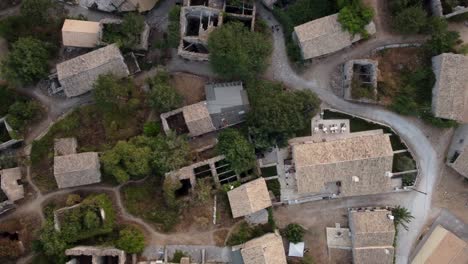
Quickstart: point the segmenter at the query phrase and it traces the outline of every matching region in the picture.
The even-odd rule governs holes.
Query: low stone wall
[[[455,7],[451,13],[444,14],[443,6],[442,5],[441,0],[432,0],[431,3],[431,9],[433,16],[448,18],[458,15],[468,12],[468,7],[463,6],[459,6]]]

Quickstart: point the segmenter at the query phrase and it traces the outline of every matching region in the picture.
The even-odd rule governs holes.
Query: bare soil
[[[204,88],[207,81],[207,78],[202,77],[195,75],[184,73],[179,72],[172,75],[171,82],[172,86],[176,89],[179,94],[183,96],[185,105],[189,105],[205,100],[205,92]]]
[[[329,259],[333,259],[335,263],[351,263],[347,261],[349,256],[340,251],[335,255],[329,254],[327,246],[326,235],[326,227],[334,227],[335,223],[339,223],[343,227],[348,226],[347,209],[340,209],[325,211],[327,210],[319,211],[306,217],[294,209],[300,210],[300,207],[290,206],[290,208],[284,207],[277,207],[274,211],[274,215],[276,223],[279,228],[283,228],[290,223],[297,223],[303,226],[306,230],[304,237],[305,249],[308,250],[306,254],[312,257],[316,263],[328,263]]]
[[[462,220],[466,223],[468,223],[468,180],[449,167],[448,166],[444,166],[440,180],[440,181],[435,190],[433,197],[433,206],[437,208],[445,208]]]
[[[391,104],[392,99],[398,92],[402,84],[402,74],[403,74],[409,71],[413,71],[424,65],[421,54],[421,49],[416,47],[409,47],[405,48],[399,48],[387,49],[377,53],[370,58],[378,61],[379,76],[378,77],[378,92],[379,100],[382,104],[387,105]]]

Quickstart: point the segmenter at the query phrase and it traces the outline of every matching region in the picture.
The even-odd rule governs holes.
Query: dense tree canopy
[[[168,73],[164,71],[160,71],[156,76],[152,78],[147,80],[148,83],[151,89],[150,96],[150,104],[156,111],[161,113],[170,111],[175,109],[181,106],[183,99],[171,85],[170,86],[169,79],[170,77]]]
[[[275,145],[285,145],[288,139],[294,136],[298,132],[309,126],[310,120],[317,112],[319,108],[320,100],[309,90],[284,91],[280,83],[258,82],[249,86],[248,92],[252,108],[248,115],[247,123],[256,148],[262,150],[266,149]]]
[[[227,161],[230,163],[232,169],[237,173],[241,173],[246,171],[254,167],[256,158],[255,155],[255,151],[253,145],[240,133],[236,130],[232,129],[226,129],[220,133],[218,138],[219,142],[217,146],[219,152],[225,156]]]
[[[12,50],[1,64],[1,72],[8,81],[30,84],[48,75],[48,61],[50,57],[50,54],[46,44],[33,38],[28,37],[26,38],[21,38],[12,45]]]
[[[9,110],[7,116],[7,121],[10,126],[17,131],[24,132],[27,124],[35,119],[40,116],[41,111],[41,107],[37,102],[33,101],[17,101],[9,107]]]
[[[258,74],[262,73],[267,68],[267,60],[272,50],[271,41],[265,36],[257,32],[252,32],[241,23],[235,22],[226,24],[212,32],[209,37],[208,43],[208,47],[210,54],[210,63],[213,70],[222,77],[228,79],[238,79],[245,80],[254,78]]]
[[[285,232],[287,239],[292,243],[298,243],[303,241],[303,237],[305,232],[304,228],[300,225],[295,223],[291,223],[286,227]]]
[[[123,18],[122,24],[105,24],[103,32],[103,41],[109,43],[117,43],[120,47],[129,49],[133,48],[140,43],[140,36],[144,28],[145,24],[145,17],[137,13],[126,13]]]
[[[119,141],[111,150],[107,151],[102,155],[101,160],[104,170],[104,172],[114,176],[119,183],[123,183],[132,178],[141,178],[150,174],[151,170],[150,164],[151,150],[148,146],[136,146],[129,142],[123,141]]]

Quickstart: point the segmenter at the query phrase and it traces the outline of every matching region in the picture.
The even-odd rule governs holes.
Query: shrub
[[[177,249],[174,253],[174,254],[171,261],[173,263],[180,263],[180,262],[183,257],[187,257],[188,256],[185,252],[178,250]]]
[[[117,43],[120,47],[129,49],[133,48],[140,43],[140,35],[143,30],[145,25],[144,23],[145,19],[142,15],[135,13],[128,13],[124,15],[123,20],[121,24],[105,24],[103,32],[103,41],[107,43]]]
[[[286,237],[290,242],[294,243],[298,243],[303,241],[303,237],[305,232],[304,228],[298,224],[292,223],[287,226],[285,232]]]
[[[168,30],[167,43],[168,47],[172,48],[176,48],[179,46],[180,38],[180,13],[181,9],[180,6],[175,5],[170,11],[169,14],[169,21]]]
[[[77,204],[81,202],[81,196],[77,194],[71,194],[67,196],[66,205],[68,206],[72,206]]]
[[[132,254],[140,253],[144,250],[145,244],[145,239],[143,234],[139,229],[132,227],[127,227],[119,231],[119,237],[116,243],[117,248],[121,249],[127,253]]]
[[[151,88],[150,97],[150,104],[157,112],[162,113],[170,111],[179,107],[182,105],[183,98],[178,93],[169,83],[169,76],[167,72],[163,71],[157,74],[154,78],[146,80]]]
[[[256,159],[254,147],[247,140],[241,133],[236,130],[232,129],[226,129],[219,134],[218,139],[219,141],[217,147],[218,152],[226,157],[226,161],[230,163],[231,167],[235,172],[239,174],[248,170],[254,167]]]
[[[160,124],[156,122],[151,121],[144,123],[143,134],[148,137],[152,137],[156,136],[160,133],[161,129]]]
[[[121,114],[129,114],[135,111],[140,102],[135,95],[135,88],[132,82],[127,79],[121,79],[111,74],[100,75],[93,86],[93,95],[98,109],[104,114],[111,115],[115,115],[115,113]]]
[[[372,8],[368,7],[363,4],[361,0],[354,0],[346,1],[340,1],[342,2],[346,2],[341,4],[341,8],[338,16],[338,20],[344,29],[348,31],[352,34],[360,34],[365,37],[369,36],[365,28],[372,20],[374,14]]]
[[[47,45],[39,40],[28,37],[26,38],[21,38],[12,45],[12,50],[2,62],[0,69],[5,78],[10,81],[19,83],[30,84],[38,80],[47,76],[48,72],[48,62],[50,55]]]
[[[9,125],[15,130],[22,132],[24,132],[28,123],[32,121],[37,119],[41,114],[41,110],[42,110],[40,106],[37,102],[33,101],[29,101],[25,102],[21,101],[17,101],[9,107],[8,113],[6,118]]]

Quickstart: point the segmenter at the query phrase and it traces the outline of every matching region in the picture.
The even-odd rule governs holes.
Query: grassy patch
[[[149,222],[154,223],[159,230],[169,231],[175,227],[179,220],[178,211],[172,211],[165,205],[162,188],[163,183],[161,179],[156,179],[152,178],[143,183],[137,184],[130,184],[122,188],[122,195],[123,203],[128,212]]]

